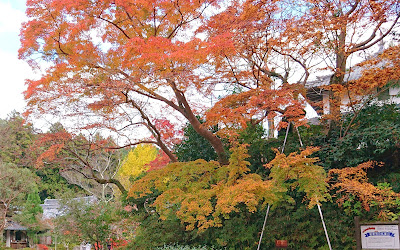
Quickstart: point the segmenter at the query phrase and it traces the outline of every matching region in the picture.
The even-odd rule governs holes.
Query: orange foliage
[[[234,148],[228,165],[222,166],[218,162],[200,160],[184,163],[173,163],[161,169],[151,172],[133,184],[129,191],[128,196],[136,198],[146,196],[157,190],[161,193],[152,204],[163,219],[167,219],[172,214],[176,215],[186,226],[187,230],[199,229],[204,230],[210,227],[221,227],[225,219],[229,219],[232,212],[239,212],[239,204],[244,205],[249,212],[254,212],[261,207],[267,204],[273,204],[283,199],[288,199],[286,192],[291,188],[299,187],[300,191],[304,191],[310,201],[310,207],[326,200],[328,196],[327,191],[326,175],[321,167],[314,164],[318,159],[306,157],[315,152],[316,148],[308,148],[299,154],[294,153],[287,156],[278,153],[277,157],[267,166],[271,168],[270,180],[264,180],[257,174],[249,174],[248,163],[245,159],[247,155],[245,146],[241,145]]]
[[[108,129],[135,145],[141,143],[140,139],[149,138],[145,143],[156,143],[174,161],[170,147],[180,136],[171,132],[170,127],[157,121],[157,117],[168,117],[171,113],[182,121],[191,123],[197,132],[209,141],[216,151],[221,164],[227,164],[227,158],[220,139],[200,124],[196,107],[210,108],[207,113],[207,122],[211,125],[220,124],[225,126],[219,133],[234,133],[236,129],[243,129],[250,120],[258,122],[280,116],[301,126],[304,115],[304,105],[299,94],[306,98],[304,85],[311,77],[329,73],[334,73],[336,99],[347,91],[360,92],[368,87],[381,86],[386,81],[394,78],[399,71],[396,50],[392,49],[378,60],[389,60],[388,67],[371,70],[356,84],[345,86],[343,76],[347,69],[349,56],[357,52],[367,50],[389,34],[392,26],[400,17],[396,10],[396,0],[356,1],[349,0],[320,2],[316,0],[286,1],[273,0],[267,1],[250,0],[225,2],[220,9],[219,0],[144,1],[140,0],[97,1],[29,0],[27,4],[27,14],[29,18],[21,30],[21,47],[19,57],[26,60],[34,67],[41,65],[44,60],[46,69],[39,80],[27,80],[25,96],[28,102],[27,114],[37,115],[48,114],[64,117],[97,117],[88,119],[78,119],[80,128],[95,127]],[[139,139],[134,136],[140,128],[147,128],[150,132]],[[381,36],[376,33],[384,26],[388,26]],[[359,30],[368,30],[367,35],[359,34]],[[331,107],[341,104],[336,100]],[[218,97],[218,103],[212,103]]]
[[[36,143],[32,146],[32,150],[40,152],[40,154],[36,161],[36,167],[42,167],[45,161],[54,161],[59,159],[59,155],[66,145],[72,138],[71,134],[70,134],[65,131],[62,131],[54,133],[43,134],[37,139]],[[43,152],[43,147],[45,149]]]
[[[30,0],[27,4],[27,14],[30,19],[23,26],[21,33],[21,46],[19,56],[34,65],[42,60],[49,62],[43,76],[38,80],[28,80],[25,95],[29,107],[26,113],[34,115],[49,114],[61,117],[84,117],[93,116],[97,119],[78,119],[79,129],[91,127],[105,128],[129,140],[128,145],[141,143],[140,139],[154,137],[144,143],[155,143],[175,161],[169,147],[178,140],[179,135],[171,133],[170,128],[163,123],[157,122],[160,112],[165,115],[176,112],[193,124],[198,125],[195,112],[188,97],[191,90],[208,92],[209,87],[202,84],[206,78],[197,73],[201,66],[208,62],[205,43],[192,35],[187,40],[184,36],[191,33],[192,25],[201,20],[205,9],[211,6],[217,6],[217,2],[213,0],[190,1],[142,1],[138,0],[122,1],[91,1],[87,0],[71,1],[52,0],[48,1]],[[222,143],[217,137],[199,126],[194,126],[203,133],[223,158]],[[141,129],[139,138],[133,137],[140,128],[148,129],[150,133],[144,134]],[[160,109],[160,102],[167,106]]]
[[[243,159],[246,157],[246,152],[244,147],[237,147],[232,153],[229,165],[222,166],[217,162],[213,161],[207,162],[203,160],[197,160],[192,162],[182,163],[173,163],[161,169],[150,172],[141,179],[135,182],[129,191],[128,195],[135,198],[145,196],[152,193],[154,189],[163,193],[155,199],[153,204],[160,215],[162,219],[167,219],[171,213],[176,215],[186,226],[187,230],[192,230],[196,227],[200,230],[204,230],[210,227],[219,227],[223,225],[223,220],[229,218],[229,212],[238,211],[238,204],[244,204],[249,212],[255,212],[260,204],[272,203],[278,199],[275,194],[279,188],[272,186],[270,182],[263,181],[259,175],[255,174],[247,174],[248,170],[247,166],[249,163]]]
[[[341,204],[347,200],[348,200],[350,195],[357,197],[365,210],[369,211],[371,205],[375,203],[380,207],[381,211],[384,211],[385,204],[400,198],[400,194],[393,192],[393,190],[386,188],[382,189],[368,182],[366,170],[378,166],[382,166],[381,163],[374,162],[368,161],[370,162],[365,162],[353,168],[349,167],[341,169],[333,169],[329,171],[329,176],[333,182],[330,189],[336,190],[338,197],[338,203]],[[380,214],[381,218],[385,216],[384,214]]]
[[[218,132],[222,134],[231,132],[229,131],[246,128],[248,122],[254,118],[259,119],[258,122],[268,117],[270,119],[280,114],[288,121],[295,122],[299,125],[302,124],[301,119],[303,119],[305,114],[304,109],[304,104],[296,100],[293,96],[293,90],[289,87],[283,87],[273,90],[269,88],[259,87],[260,88],[250,90],[236,94],[233,94],[226,97],[217,102],[206,114],[207,125],[225,124],[225,126]]]

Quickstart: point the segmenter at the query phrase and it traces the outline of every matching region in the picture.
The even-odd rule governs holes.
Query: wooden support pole
[[[356,247],[356,250],[361,250],[361,233],[360,222],[360,218],[359,216],[355,216],[354,218],[355,230]]]

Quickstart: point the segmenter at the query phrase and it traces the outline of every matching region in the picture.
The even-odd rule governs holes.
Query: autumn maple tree
[[[92,1],[68,2],[55,0],[46,2],[40,1],[28,1],[27,15],[32,19],[22,27],[20,57],[36,65],[46,61],[45,74],[38,80],[28,80],[25,95],[30,107],[27,113],[85,117],[78,120],[80,128],[102,127],[111,130],[121,138],[121,144],[129,146],[144,142],[157,144],[172,160],[177,161],[165,139],[171,134],[162,133],[163,123],[156,122],[160,114],[189,122],[198,133],[211,143],[221,164],[228,164],[228,158],[220,138],[207,128],[209,124],[224,123],[227,128],[241,129],[250,119],[259,124],[266,118],[271,120],[278,115],[286,117],[288,122],[296,122],[299,126],[304,115],[302,102],[298,97],[298,89],[295,84],[289,84],[288,77],[271,68],[269,61],[283,59],[277,57],[269,59],[270,46],[267,37],[258,32],[265,27],[276,27],[278,21],[267,17],[279,11],[277,1],[256,4],[250,1],[242,3],[233,1],[221,14],[212,15],[219,7],[219,1]],[[207,113],[207,125],[202,125],[197,116],[214,104],[210,98],[216,97],[222,86],[225,90],[222,99]],[[145,127],[150,133],[148,137],[135,138],[131,134],[141,133]],[[243,15],[235,21],[236,15]]]
[[[372,94],[376,87],[384,87],[392,77],[392,73],[398,70],[398,64],[382,57],[372,57],[374,61],[365,66],[356,64],[367,55],[373,56],[380,49],[382,53],[384,40],[394,34],[400,15],[398,11],[399,2],[395,0],[370,1],[366,0],[325,1],[311,0],[303,1],[232,1],[224,11],[212,17],[203,30],[209,35],[208,40],[214,42],[213,53],[221,78],[234,80],[245,90],[221,100],[207,117],[213,120],[221,120],[221,112],[224,121],[235,123],[241,122],[241,113],[253,116],[259,112],[265,111],[255,117],[274,116],[280,111],[289,122],[300,115],[297,94],[306,97],[306,89],[312,81],[321,83],[322,88],[330,91],[330,113],[328,119],[339,120],[343,97],[348,94],[350,101],[348,105],[353,108],[361,101],[359,96]],[[358,71],[370,76],[360,79]],[[394,57],[398,57],[393,48],[391,53]],[[283,102],[287,106],[278,106]]]
[[[27,115],[50,115],[66,120],[81,132],[106,129],[115,139],[112,146],[103,140],[93,141],[88,150],[113,150],[145,144],[154,144],[163,151],[155,161],[137,164],[144,167],[135,172],[133,167],[122,168],[120,173],[126,177],[144,174],[129,188],[128,197],[147,199],[163,220],[174,215],[190,230],[197,228],[201,231],[222,226],[232,213],[243,211],[252,213],[279,200],[290,200],[287,194],[294,189],[305,195],[310,207],[328,199],[326,174],[313,155],[318,149],[301,146],[288,155],[276,151],[276,157],[265,165],[271,172],[266,179],[250,171],[246,146],[238,137],[248,125],[261,126],[268,123],[269,137],[273,136],[276,128],[294,127],[301,141],[298,128],[306,123],[306,88],[311,81],[318,81],[325,76],[329,78],[324,88],[329,91],[330,107],[330,132],[337,128],[335,124],[339,118],[344,94],[349,97],[351,107],[362,102],[357,96],[368,94],[399,79],[399,48],[394,39],[391,48],[383,47],[378,56],[374,54],[382,43],[396,32],[399,16],[399,0],[303,0],[297,1],[275,0],[260,1],[256,0],[235,1],[209,0],[82,0],[78,1],[52,0],[27,0],[27,14],[29,18],[21,30],[21,48],[18,55],[34,67],[42,67],[42,76],[37,80],[27,80],[26,98],[28,102]],[[68,152],[78,159],[81,174],[100,183],[115,183],[123,192],[125,189],[116,178],[99,178],[91,163],[96,157],[75,150],[73,133],[56,134],[41,138],[49,146],[39,160],[49,159]],[[189,162],[179,162],[172,149],[182,138],[181,128],[188,122],[196,133],[209,142],[217,156],[218,162],[200,159]],[[336,186],[346,192],[351,185],[344,180]],[[363,63],[357,64],[364,55],[371,55]],[[343,131],[344,136],[351,127],[351,122]],[[353,77],[357,68],[362,73]],[[351,176],[343,174],[344,178],[350,180]],[[173,162],[162,168],[167,161]],[[225,148],[230,146],[231,154]]]
[[[82,116],[90,113],[96,115],[98,119],[81,119],[81,125],[93,127],[101,127],[110,129],[122,137],[127,136],[126,145],[132,145],[142,141],[137,138],[132,138],[131,134],[136,132],[132,130],[144,127],[150,131],[152,139],[144,141],[156,143],[174,161],[174,156],[163,140],[162,134],[155,121],[159,112],[165,114],[178,112],[178,119],[184,118],[192,124],[196,131],[210,141],[219,156],[221,162],[226,164],[227,160],[222,143],[215,135],[202,126],[195,115],[197,111],[190,98],[190,92],[194,91],[205,95],[213,85],[203,84],[207,77],[200,74],[203,65],[207,60],[207,52],[202,40],[193,36],[185,38],[196,23],[201,20],[206,9],[211,6],[215,6],[217,2],[210,0],[198,1],[62,1],[28,1],[27,15],[32,19],[24,24],[21,33],[22,48],[20,50],[20,57],[32,62],[42,60],[50,63],[41,79],[28,81],[28,87],[26,94],[30,108],[29,112],[53,114],[60,112],[65,115],[70,114]]]
[[[145,197],[155,192],[162,192],[151,205],[155,207],[163,220],[171,216],[177,216],[186,226],[188,230],[192,230],[196,228],[204,230],[210,227],[221,227],[223,224],[223,220],[229,218],[229,213],[240,210],[237,205],[244,204],[249,211],[255,211],[260,204],[266,201],[272,202],[278,199],[275,189],[279,190],[279,186],[274,187],[271,182],[264,182],[258,174],[245,174],[249,171],[248,167],[249,163],[245,159],[247,156],[245,147],[233,148],[229,165],[221,166],[218,162],[214,161],[207,162],[201,159],[190,162],[174,163],[169,165],[161,170],[149,172],[146,176],[136,182],[130,189],[128,195],[135,198]]]
[[[81,128],[90,127],[100,127],[110,129],[125,139],[125,145],[134,145],[143,141],[155,143],[175,162],[171,149],[164,141],[165,137],[156,121],[158,113],[176,115],[178,120],[187,120],[199,134],[208,140],[216,151],[221,163],[227,164],[227,157],[220,139],[199,122],[196,114],[204,110],[207,96],[212,96],[217,86],[225,86],[224,96],[207,114],[207,125],[224,123],[227,129],[245,127],[247,121],[260,122],[267,118],[271,121],[278,115],[299,126],[304,115],[304,105],[299,97],[307,81],[323,74],[334,73],[330,81],[331,99],[331,116],[339,116],[341,98],[347,90],[364,88],[347,81],[345,74],[355,53],[371,49],[394,31],[399,17],[396,0],[384,1],[351,0],[341,1],[315,1],[309,0],[292,2],[280,1],[231,1],[220,5],[219,1],[207,0],[195,2],[189,1],[54,1],[27,1],[27,14],[31,19],[22,27],[20,57],[36,65],[42,61],[48,62],[43,76],[38,80],[29,80],[26,95],[30,107],[27,113],[87,116],[95,115],[98,119],[79,119]],[[142,127],[151,132],[148,139],[134,138],[130,135]],[[370,89],[377,86],[369,77],[368,85]],[[386,70],[379,73],[387,77],[391,73]],[[398,65],[387,63],[395,70]],[[204,96],[203,102],[196,100]]]

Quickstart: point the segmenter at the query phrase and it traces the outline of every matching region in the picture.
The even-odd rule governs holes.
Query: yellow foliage
[[[327,180],[326,173],[322,167],[315,164],[319,159],[317,158],[308,158],[312,153],[316,152],[319,148],[312,147],[308,147],[299,153],[293,152],[287,156],[276,151],[277,155],[270,163],[266,164],[266,168],[271,168],[271,172],[270,176],[274,184],[272,185],[284,188],[285,190],[297,188],[306,193],[306,198],[310,201],[309,206],[310,208],[319,203],[325,201],[329,195],[327,192]]]
[[[327,189],[326,174],[322,167],[315,164],[318,158],[307,158],[318,148],[308,148],[299,153],[292,153],[287,156],[278,152],[276,158],[267,165],[271,169],[270,180],[263,180],[259,174],[250,174],[248,168],[249,162],[245,160],[248,156],[246,146],[239,145],[231,150],[232,153],[228,165],[221,166],[217,161],[208,162],[201,159],[191,162],[173,163],[159,170],[149,172],[142,178],[134,182],[127,196],[135,198],[144,197],[152,193],[156,190],[161,193],[154,201],[153,205],[162,219],[166,219],[172,216],[177,216],[186,226],[187,230],[199,229],[201,231],[211,227],[221,227],[225,219],[229,219],[231,213],[238,212],[244,207],[252,213],[269,204],[274,204],[284,198],[289,188],[297,188],[306,193],[310,207],[320,202],[325,201],[328,196]]]
[[[122,184],[127,187],[130,186],[130,179],[137,177],[144,172],[146,172],[150,167],[148,164],[156,158],[158,152],[157,148],[152,145],[148,144],[139,145],[129,152],[122,165],[118,173],[118,177]]]
[[[272,185],[271,181],[264,181],[258,174],[248,174],[248,162],[244,159],[248,156],[244,146],[240,146],[233,149],[229,165],[221,166],[217,161],[212,161],[208,162],[202,159],[190,162],[180,163],[173,163],[162,169],[150,172],[145,176],[133,184],[129,191],[128,196],[136,198],[145,196],[152,193],[156,189],[162,193],[155,200],[153,204],[160,215],[162,219],[166,219],[171,215],[176,215],[186,226],[186,230],[192,230],[197,227],[200,231],[212,227],[218,227],[222,226],[223,220],[229,218],[229,214],[240,210],[238,205],[243,204],[249,212],[255,212],[259,205],[265,205],[268,203],[273,203],[278,199],[275,194],[280,190]]]

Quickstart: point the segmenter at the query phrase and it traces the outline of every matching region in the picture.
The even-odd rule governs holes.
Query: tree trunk
[[[330,84],[344,85],[344,77],[346,70],[346,65],[347,57],[345,49],[346,30],[344,26],[339,32],[338,39],[338,46],[336,49],[336,62],[334,75],[332,76]],[[336,129],[338,125],[338,122],[341,116],[341,109],[342,97],[340,93],[336,93],[331,90],[329,95],[330,103],[330,111],[331,119],[329,124],[329,128],[328,135],[332,134],[332,131]]]
[[[179,105],[176,109],[186,118],[193,127],[196,132],[210,142],[210,143],[216,152],[217,156],[218,156],[218,160],[221,165],[228,165],[229,161],[223,145],[222,140],[215,135],[210,131],[203,126],[193,112],[182,91],[178,90],[174,82],[170,81],[172,87],[175,93],[175,95],[178,101]]]
[[[228,165],[229,161],[222,142],[221,139],[216,136],[210,131],[204,128],[197,118],[192,113],[192,116],[188,116],[187,118],[193,127],[196,132],[210,142],[210,143],[216,152],[218,157],[218,160],[221,165]]]
[[[6,217],[7,211],[8,209],[6,205],[5,204],[3,209],[2,207],[0,210],[0,231],[2,235],[3,233],[3,231],[5,227],[6,223]]]

